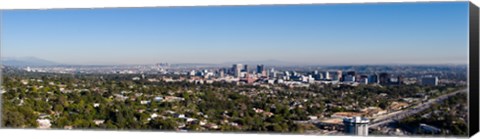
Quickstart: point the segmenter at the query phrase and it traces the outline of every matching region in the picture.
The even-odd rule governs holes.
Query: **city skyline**
[[[468,2],[448,2],[442,3],[367,4],[298,5],[278,6],[235,6],[199,7],[130,8],[66,10],[36,10],[6,11],[2,12],[2,57],[35,57],[65,64],[96,65],[103,64],[152,64],[161,62],[176,63],[197,63],[220,64],[230,62],[237,63],[243,61],[267,61],[271,60],[302,64],[339,65],[364,64],[466,64],[468,60],[468,9]]]

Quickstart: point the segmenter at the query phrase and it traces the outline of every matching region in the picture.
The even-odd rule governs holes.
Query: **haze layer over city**
[[[467,136],[467,124],[468,106],[466,102],[468,47],[468,2],[463,2],[429,3],[347,4],[189,7],[38,10],[8,11],[2,12],[2,118],[1,126],[14,128],[153,130],[181,131],[295,133],[325,135],[398,135]]]

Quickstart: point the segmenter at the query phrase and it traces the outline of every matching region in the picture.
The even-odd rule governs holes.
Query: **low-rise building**
[[[97,125],[103,124],[105,120],[101,120],[97,119],[92,121]]]
[[[36,128],[43,129],[49,129],[51,126],[51,121],[48,119],[38,119],[36,120],[38,124],[38,127]]]
[[[439,81],[438,77],[434,76],[424,76],[426,77],[422,77],[421,82],[422,85],[433,86],[437,86],[438,84],[438,79]]]

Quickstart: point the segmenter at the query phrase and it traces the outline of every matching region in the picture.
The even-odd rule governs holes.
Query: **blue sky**
[[[36,57],[66,64],[151,64],[160,62],[179,63],[217,63],[241,61],[273,60],[309,64],[462,64],[466,64],[468,59],[468,2],[451,2],[449,3],[400,3],[378,4],[350,4],[246,6],[184,7],[132,8],[86,9],[22,10],[2,11],[2,22],[1,35],[2,57]]]

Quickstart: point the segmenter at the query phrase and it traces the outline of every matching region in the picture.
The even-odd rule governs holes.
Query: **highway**
[[[381,125],[383,125],[396,121],[400,120],[404,118],[415,114],[423,111],[430,107],[431,105],[435,103],[439,103],[446,99],[459,93],[464,93],[468,92],[468,89],[466,88],[464,89],[458,90],[441,96],[431,99],[428,101],[409,108],[408,109],[396,112],[383,117],[378,118],[374,120],[373,121],[369,126],[369,128],[375,128]]]

